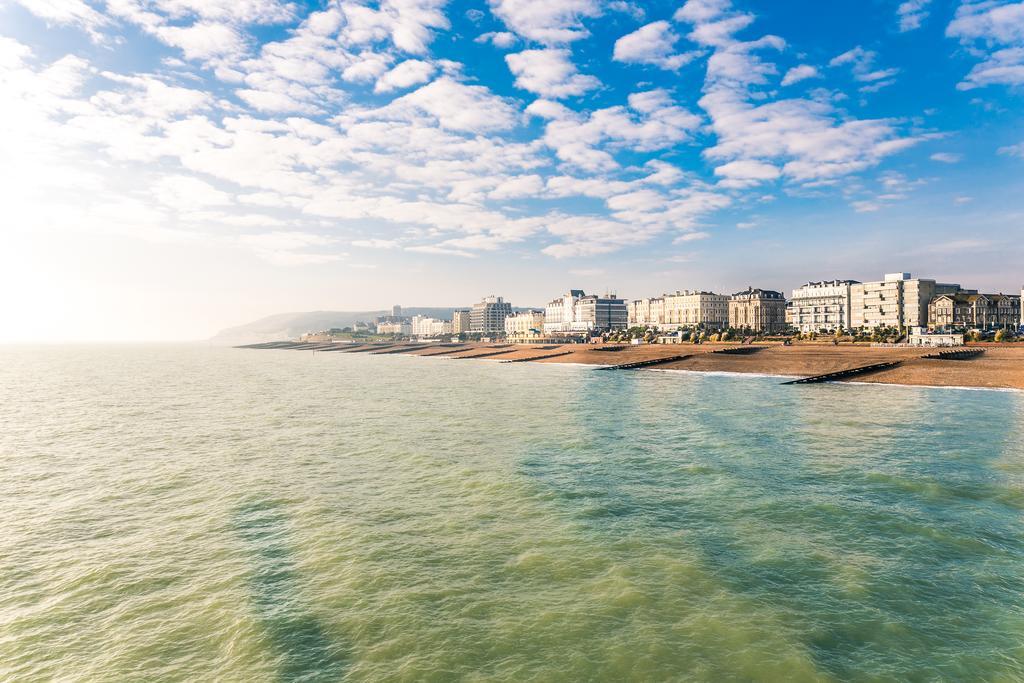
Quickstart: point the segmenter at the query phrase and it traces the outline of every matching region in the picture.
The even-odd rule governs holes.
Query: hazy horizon
[[[732,293],[750,286],[788,291],[810,280],[876,280],[899,270],[986,291],[1018,293],[1024,282],[1024,109],[1024,2],[839,1],[693,0],[685,2],[374,0],[330,3],[271,0],[0,0],[0,118],[9,134],[0,139],[0,193],[5,205],[0,253],[0,341],[202,341],[224,329],[282,312],[381,310],[391,306],[466,307],[488,294],[499,294],[517,306],[539,306],[571,287],[635,298],[686,288]]]

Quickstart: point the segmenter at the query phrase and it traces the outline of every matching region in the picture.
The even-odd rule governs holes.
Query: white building
[[[929,332],[923,328],[913,328],[908,337],[908,342],[911,346],[934,347],[954,347],[963,346],[964,342],[964,335],[961,333],[945,333]]]
[[[625,329],[628,325],[628,309],[625,301],[612,294],[606,294],[603,298],[596,295],[586,295],[583,290],[570,290],[568,293],[548,303],[545,311],[544,330],[549,333],[583,333],[595,330]]]
[[[412,335],[420,337],[431,337],[449,334],[452,332],[452,327],[451,322],[430,317],[417,315],[412,318],[411,323]]]
[[[512,312],[510,303],[504,301],[502,297],[493,295],[484,298],[481,302],[474,304],[470,312],[470,332],[490,335],[500,335],[504,333],[504,321]]]
[[[378,334],[393,334],[407,336],[411,336],[413,332],[411,323],[407,321],[398,321],[394,322],[378,322],[377,329]]]
[[[519,312],[505,318],[505,332],[507,337],[514,338],[533,338],[542,336],[544,332],[545,314],[543,311],[535,310]]]
[[[940,283],[930,279],[912,278],[910,273],[885,274],[884,281],[851,284],[851,328],[873,329],[877,327],[893,327],[899,329],[915,327],[928,327],[928,306],[934,297],[944,294],[953,294],[964,291],[958,284]]]
[[[471,327],[471,314],[469,309],[454,310],[452,316],[451,331],[455,334],[459,334],[470,331]]]
[[[628,303],[628,327],[645,327],[659,329],[664,321],[665,301],[663,297],[633,300]]]
[[[809,332],[834,331],[838,329],[850,330],[852,326],[852,314],[851,297],[852,287],[861,283],[851,280],[831,280],[833,281],[810,282],[792,291],[792,296],[787,311],[787,322],[801,332],[805,333]]]

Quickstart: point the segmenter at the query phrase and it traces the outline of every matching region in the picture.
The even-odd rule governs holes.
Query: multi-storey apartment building
[[[469,332],[471,328],[471,314],[469,309],[454,310],[452,316],[451,331],[455,334],[459,334]]]
[[[663,329],[674,329],[678,327],[717,329],[725,328],[728,324],[729,315],[729,296],[704,291],[678,291],[672,294],[663,294],[664,306],[663,320],[660,326]]]
[[[647,327],[659,329],[663,323],[664,315],[664,297],[656,297],[631,301],[627,304],[628,314],[628,327]]]
[[[425,337],[429,337],[451,333],[452,327],[450,322],[430,317],[417,315],[411,319],[411,333],[416,336]]]
[[[586,295],[583,290],[570,290],[569,292],[549,302],[545,310],[544,331],[551,333],[579,333],[595,330],[625,329],[628,324],[628,309],[625,301],[610,293],[602,297],[595,295]]]
[[[1014,295],[992,294],[974,294],[958,293],[942,295],[934,298],[929,304],[928,327],[933,330],[984,329],[1013,328],[1017,326],[1021,315],[1021,297]]]
[[[784,332],[786,325],[786,299],[782,293],[771,290],[748,288],[748,290],[734,294],[730,297],[728,305],[729,319],[729,327],[739,329],[746,329],[758,332],[772,334]]]
[[[511,304],[504,301],[502,297],[493,295],[484,298],[481,302],[473,305],[470,314],[470,332],[492,335],[500,335],[504,333],[504,322],[506,317],[511,314]]]
[[[792,291],[792,297],[787,308],[787,323],[801,332],[829,332],[839,329],[849,330],[852,326],[851,313],[852,315],[851,296],[852,286],[861,283],[851,280],[833,280],[831,281],[809,282]]]
[[[538,310],[532,310],[519,312],[505,318],[505,332],[507,337],[514,338],[529,338],[543,335],[545,319],[545,312]]]
[[[939,283],[930,279],[912,278],[910,273],[886,274],[883,281],[851,284],[851,328],[873,329],[879,327],[911,328],[912,327],[927,327],[929,302],[937,296],[959,292],[978,293],[974,291],[962,290],[959,284]]]
[[[392,334],[408,336],[413,334],[412,326],[410,322],[406,320],[400,320],[392,322],[381,322],[377,324],[377,332],[380,334]]]

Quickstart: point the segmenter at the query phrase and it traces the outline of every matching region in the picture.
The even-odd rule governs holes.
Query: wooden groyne
[[[391,344],[386,345],[370,345],[360,348],[352,349],[347,352],[353,353],[370,352],[377,351],[389,348],[392,348],[397,345]]]
[[[789,381],[782,383],[785,385],[821,383],[836,381],[853,377],[881,371],[897,367],[903,364],[902,360],[879,363],[808,377],[798,379]]]
[[[922,356],[923,359],[946,360],[954,360],[958,361],[969,360],[976,358],[984,353],[985,349],[958,349],[939,352]]]
[[[561,352],[525,358],[512,359],[501,361],[503,363],[519,363],[537,361],[552,358],[565,356],[574,353],[573,351],[565,351]]]
[[[479,359],[511,353],[518,351],[515,347],[510,349],[505,349],[486,353],[467,356],[458,356],[454,358],[455,360],[468,359]]]
[[[740,346],[736,347],[733,347],[716,350],[711,352],[712,354],[735,355],[750,355],[764,350],[767,347],[761,346]]]
[[[646,368],[681,361],[691,357],[693,354],[687,354],[683,355],[679,355],[663,358],[639,361],[617,365],[602,367],[598,370],[630,370]]]
[[[422,345],[418,346],[404,346],[400,348],[391,349],[373,352],[369,355],[388,355],[393,354],[408,353],[423,349],[434,348],[434,345]]]
[[[429,357],[449,355],[455,353],[468,350],[472,347],[464,346],[461,347],[454,347],[446,348],[441,351],[437,351],[425,354],[420,354],[420,357]]]

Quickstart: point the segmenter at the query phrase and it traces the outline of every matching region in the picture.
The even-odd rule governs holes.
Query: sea
[[[1024,681],[1024,393],[838,384],[783,386],[779,377],[602,371],[583,366],[171,345],[66,346],[0,347],[0,681]]]

